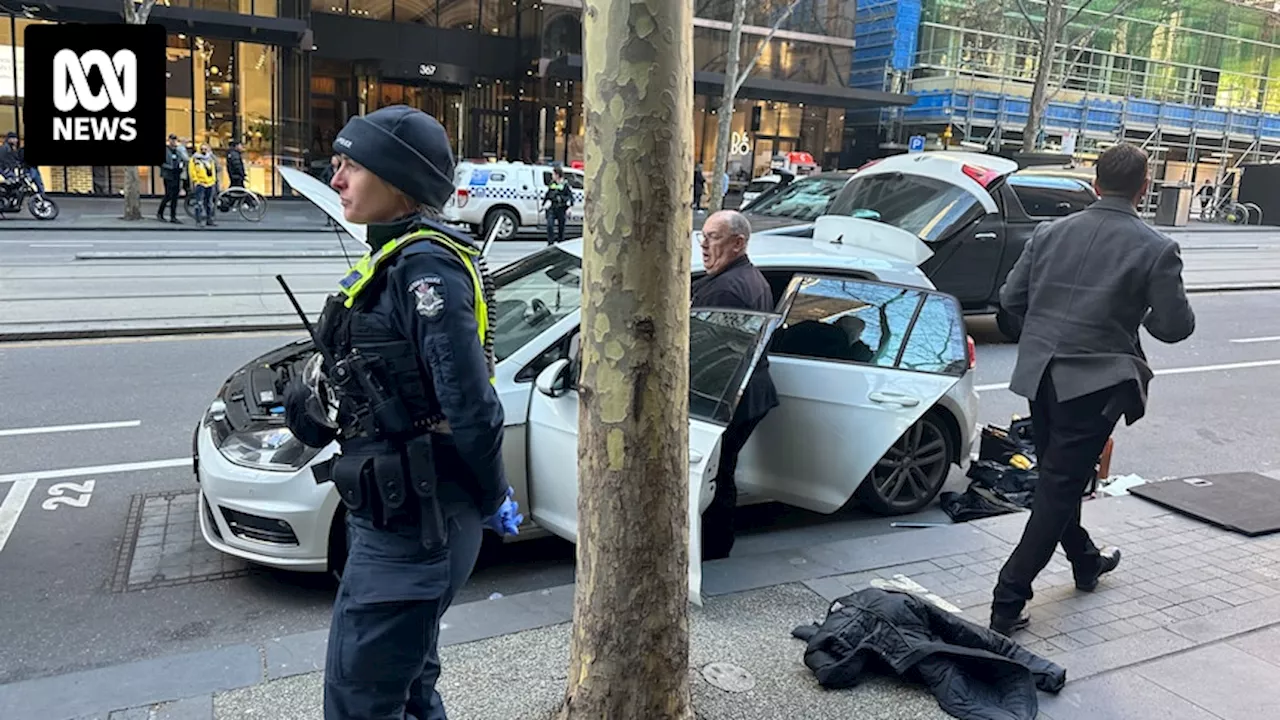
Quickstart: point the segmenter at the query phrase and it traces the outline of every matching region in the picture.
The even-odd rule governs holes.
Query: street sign
[[[910,136],[908,149],[909,153],[918,153],[924,151],[926,137],[918,135],[916,136]]]

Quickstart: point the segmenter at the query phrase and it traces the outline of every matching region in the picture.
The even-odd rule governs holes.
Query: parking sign
[[[918,153],[924,151],[925,143],[925,136],[915,135],[917,136],[910,136],[908,149],[909,153]]]

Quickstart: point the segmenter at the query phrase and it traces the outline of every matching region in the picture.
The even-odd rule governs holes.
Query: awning
[[[156,4],[149,15],[148,24],[159,24],[171,32],[184,32],[192,34],[310,50],[308,25],[300,19],[259,16],[184,7],[168,7]],[[124,22],[120,0],[53,0],[35,3],[42,11],[34,14],[39,19],[100,24]]]
[[[768,100],[842,108],[850,110],[880,108],[894,106],[912,106],[918,99],[910,95],[837,86],[776,80],[759,77],[749,77],[739,90],[738,97],[742,99]],[[579,55],[566,55],[549,62],[546,67],[546,74],[558,78],[581,80],[582,76],[583,57]],[[722,95],[726,81],[725,73],[694,71],[694,90],[696,94],[716,96]]]

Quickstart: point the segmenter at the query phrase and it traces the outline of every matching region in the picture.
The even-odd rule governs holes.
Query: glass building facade
[[[270,196],[283,191],[278,166],[301,166],[305,121],[304,73],[306,60],[300,49],[197,34],[169,32],[167,45],[166,118],[167,130],[197,147],[206,142],[221,159],[233,137],[243,141],[248,187]],[[22,135],[25,30],[33,24],[57,21],[0,15],[0,133],[14,131]],[[40,168],[48,192],[110,195],[122,193],[125,172],[122,167],[48,166]],[[194,0],[194,5],[181,6],[248,16],[276,17],[284,3],[273,0]],[[163,194],[163,187],[157,168],[139,168],[143,194]],[[222,187],[228,185],[224,167],[220,166]]]

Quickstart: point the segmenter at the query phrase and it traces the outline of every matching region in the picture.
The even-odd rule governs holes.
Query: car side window
[[[800,285],[782,326],[775,334],[770,350],[772,354],[948,375],[963,375],[968,369],[967,332],[959,302],[952,296],[920,289],[855,279],[814,276],[800,277]]]
[[[1024,176],[1011,178],[1009,184],[1028,216],[1035,218],[1063,217],[1083,209],[1091,204],[1095,199],[1094,194],[1083,182],[1069,178]]]
[[[776,317],[764,312],[717,310],[694,310],[690,315],[689,376],[689,409],[690,417],[722,424],[728,423],[747,379],[762,333],[766,332]]]
[[[577,173],[567,172],[565,175],[566,180],[570,188],[577,190],[583,189],[584,185],[583,175]]]
[[[553,180],[553,176],[552,172],[548,171],[542,171],[542,184],[548,187],[552,184]]]
[[[503,182],[506,178],[505,173],[501,172],[492,172],[489,176],[490,180],[497,182]]]
[[[924,302],[912,327],[899,364],[900,368],[914,371],[956,376],[963,375],[968,367],[967,333],[959,303],[951,296],[930,293],[926,295]]]
[[[894,366],[922,295],[919,290],[864,281],[805,276],[785,320],[783,328],[776,333],[772,348],[773,353],[809,358],[835,360],[886,367]]]

